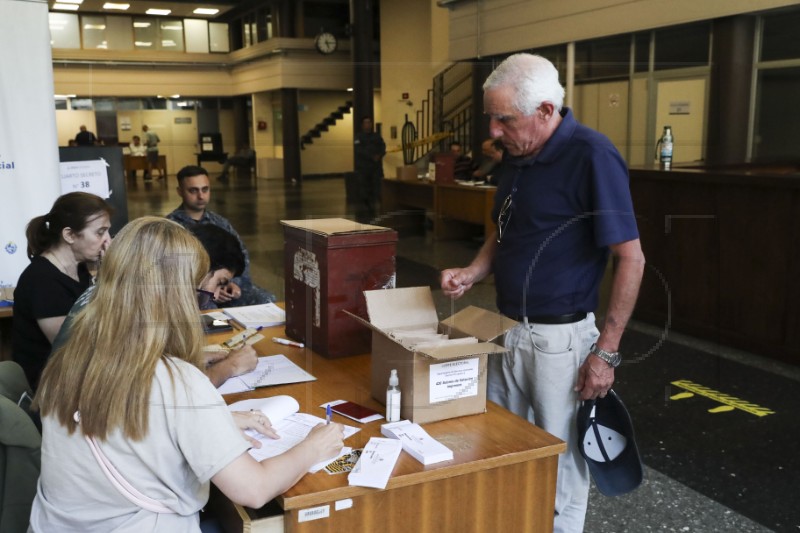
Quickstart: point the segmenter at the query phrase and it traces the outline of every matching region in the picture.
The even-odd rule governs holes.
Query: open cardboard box
[[[466,308],[440,323],[429,286],[397,289],[365,291],[369,322],[354,316],[372,329],[371,394],[379,403],[385,403],[389,376],[392,369],[397,369],[401,393],[401,418],[417,423],[424,423],[461,416],[485,412],[486,400],[486,375],[488,354],[507,352],[505,348],[491,342],[518,323],[499,314],[472,306]],[[433,347],[422,349],[408,349],[390,335],[395,331],[420,329],[432,326],[452,338],[477,337],[478,343]]]

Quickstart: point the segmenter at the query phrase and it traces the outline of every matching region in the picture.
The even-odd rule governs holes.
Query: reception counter
[[[743,166],[721,168],[676,168],[670,171],[641,167],[630,168],[632,194],[647,266],[634,317],[711,341],[749,351],[788,363],[800,365],[800,309],[796,304],[800,299],[800,173],[795,165]]]

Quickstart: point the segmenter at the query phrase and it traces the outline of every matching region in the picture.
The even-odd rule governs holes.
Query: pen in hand
[[[330,424],[331,420],[332,413],[331,406],[330,404],[327,404],[326,409],[326,425]]]

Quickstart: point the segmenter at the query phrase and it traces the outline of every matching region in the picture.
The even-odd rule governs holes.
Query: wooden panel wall
[[[797,348],[800,322],[800,311],[794,303],[800,295],[800,254],[797,244],[800,233],[800,175],[750,174],[732,171],[675,170],[671,172],[631,168],[631,186],[647,267],[635,315],[639,319],[661,325],[668,321],[672,329],[800,366],[800,352]]]

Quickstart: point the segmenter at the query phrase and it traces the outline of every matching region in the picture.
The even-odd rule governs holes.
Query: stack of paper
[[[230,317],[239,325],[244,328],[258,328],[275,326],[285,324],[286,318],[285,311],[273,303],[264,304],[238,307],[225,308],[223,312]]]
[[[448,448],[433,438],[419,425],[406,420],[381,425],[381,433],[387,437],[399,440],[404,450],[424,465],[428,465],[453,459],[453,452]]]
[[[348,476],[349,485],[385,489],[402,448],[401,444],[398,440],[372,437],[363,450],[357,463]]]
[[[291,361],[284,355],[279,355],[259,357],[256,368],[248,373],[230,378],[217,388],[220,394],[229,394],[253,390],[258,387],[314,381],[315,377]]]

